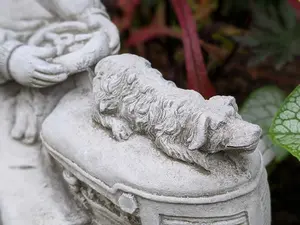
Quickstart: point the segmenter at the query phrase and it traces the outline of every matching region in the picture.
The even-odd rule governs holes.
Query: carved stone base
[[[75,198],[89,211],[94,223],[104,225],[198,225],[202,224],[217,225],[270,225],[270,198],[266,172],[263,166],[261,155],[258,148],[254,153],[246,155],[240,157],[236,166],[221,155],[213,157],[211,161],[212,171],[208,173],[191,165],[178,161],[174,161],[153,147],[149,140],[141,136],[135,136],[124,142],[118,142],[112,139],[107,132],[95,126],[90,118],[90,105],[88,93],[80,91],[73,91],[61,100],[60,104],[46,120],[43,125],[41,136],[44,146],[56,161],[65,168],[64,176]]]
[[[114,195],[108,192],[103,194],[92,188],[93,182],[83,183],[87,180],[82,178],[82,171],[71,169],[78,178],[66,170],[64,172],[65,179],[74,195],[75,199],[79,200],[83,206],[91,212],[91,216],[95,224],[104,225],[198,225],[202,224],[219,225],[271,225],[270,204],[270,197],[265,168],[261,167],[261,171],[256,178],[244,186],[245,190],[241,188],[224,194],[207,197],[191,198],[180,198],[165,196],[158,196],[148,193],[144,193],[145,197],[138,196],[137,193],[133,194],[118,192]],[[70,170],[70,167],[66,163],[68,160],[62,158],[50,150],[51,155],[66,168]],[[77,179],[80,178],[85,181]]]

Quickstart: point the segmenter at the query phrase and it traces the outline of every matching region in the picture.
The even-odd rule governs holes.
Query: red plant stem
[[[182,29],[182,33],[184,48],[185,60],[186,64],[188,84],[188,88],[192,89],[201,93],[204,97],[208,98],[215,95],[216,93],[215,89],[211,83],[207,75],[207,71],[204,62],[199,42],[197,30],[196,23],[193,17],[191,9],[188,4],[186,0],[171,0],[174,9]]]
[[[114,23],[119,25],[119,31],[122,32],[126,30],[131,26],[135,10],[140,3],[140,0],[118,0],[118,7],[121,8],[124,14],[122,18],[114,18],[113,21]]]

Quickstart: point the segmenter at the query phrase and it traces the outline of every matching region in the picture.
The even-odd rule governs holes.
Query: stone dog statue
[[[93,89],[95,104],[93,115],[94,121],[111,130],[114,138],[119,141],[128,139],[135,132],[146,136],[152,140],[156,147],[172,158],[198,165],[209,171],[206,161],[206,155],[222,151],[235,150],[241,152],[252,152],[256,147],[260,138],[261,130],[259,126],[244,121],[237,112],[238,108],[233,97],[221,96],[216,96],[206,100],[196,91],[177,88],[173,82],[165,80],[160,72],[152,68],[150,63],[144,58],[129,54],[105,57],[96,65],[93,83]]]

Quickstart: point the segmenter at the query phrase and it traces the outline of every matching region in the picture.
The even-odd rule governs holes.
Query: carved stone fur
[[[160,72],[152,68],[150,63],[143,58],[129,54],[122,55],[110,56],[101,60],[97,65],[95,69],[96,76],[93,80],[93,89],[95,100],[95,105],[93,117],[95,121],[107,128],[111,129],[113,135],[116,140],[127,140],[132,133],[144,134],[153,141],[155,145],[170,157],[190,163],[197,164],[208,170],[205,158],[207,154],[233,149],[251,151],[255,149],[259,139],[261,130],[258,126],[243,121],[237,112],[238,108],[233,97],[216,96],[206,100],[196,91],[177,88],[173,82],[165,80]]]

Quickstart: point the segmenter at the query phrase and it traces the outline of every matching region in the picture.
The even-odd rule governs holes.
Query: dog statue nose
[[[262,133],[262,130],[260,126],[253,124],[252,127],[253,127],[252,130],[252,135],[250,136],[259,137],[260,137]]]
[[[261,128],[257,125],[241,120],[235,120],[232,124],[231,135],[232,133],[231,138],[227,146],[230,148],[238,149],[243,150],[249,152],[255,150],[256,147],[260,138],[262,132]]]

